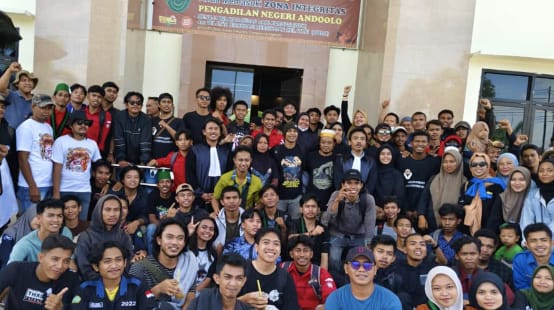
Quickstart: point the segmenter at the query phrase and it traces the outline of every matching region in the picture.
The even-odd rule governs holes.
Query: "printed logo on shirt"
[[[75,295],[73,299],[72,300],[72,304],[79,304],[81,301],[82,300],[80,296],[79,295]]]
[[[136,301],[130,300],[132,301],[121,301],[120,306],[121,307],[136,307]]]
[[[154,298],[155,296],[150,290],[146,290],[148,291],[145,291],[145,294],[146,298]]]
[[[297,156],[285,156],[281,161],[281,165],[283,172],[283,179],[282,186],[286,188],[296,188],[300,186],[300,178],[302,177],[301,170],[302,164],[302,160]]]
[[[269,292],[268,297],[269,300],[275,303],[275,302],[279,301],[279,296],[280,294],[278,290],[273,290]]]
[[[313,170],[313,183],[316,188],[321,190],[325,190],[329,188],[334,184],[332,184],[333,170],[333,163],[334,162],[330,161],[318,167]]]
[[[78,147],[76,148],[69,148],[66,156],[66,160],[65,169],[69,170],[73,172],[83,172],[87,171],[90,161],[90,157],[89,152],[86,148]]]
[[[101,309],[105,308],[103,306],[103,302],[89,302],[88,308]]]
[[[411,170],[410,169],[406,169],[403,174],[404,178],[407,180],[411,179],[411,178],[413,174]]]
[[[54,139],[53,138],[51,134],[46,133],[44,134],[40,134],[39,137],[39,142],[41,153],[41,158],[44,160],[50,160],[52,156],[52,147]]]
[[[40,291],[35,290],[28,288],[25,293],[23,299],[24,302],[32,303],[33,304],[42,305],[44,300],[44,293]]]

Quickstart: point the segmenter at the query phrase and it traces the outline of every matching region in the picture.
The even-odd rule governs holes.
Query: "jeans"
[[[36,206],[36,203],[32,202],[31,203],[29,188],[20,186],[18,189],[17,193],[17,197],[20,203],[20,214],[22,214],[29,208],[33,206]],[[39,187],[40,196],[40,200],[47,199],[45,198],[50,198],[52,194],[52,187]]]
[[[301,198],[301,194],[299,196],[293,199],[285,200],[279,200],[277,208],[281,211],[288,215],[291,219],[296,220],[300,218],[300,208],[299,203]]]
[[[81,207],[81,211],[79,214],[79,219],[82,221],[87,221],[88,219],[88,212],[90,205],[91,197],[91,193],[89,192],[60,192],[60,197],[62,198],[67,195],[72,195],[77,197],[80,201]]]
[[[152,254],[152,240],[153,238],[158,225],[150,223],[151,224],[148,224],[146,231],[146,239],[148,251],[149,254]]]
[[[342,257],[344,251],[356,247],[365,245],[365,237],[355,237],[351,238],[347,237],[331,236],[330,240],[329,259],[329,271],[336,274],[340,274],[344,272]]]

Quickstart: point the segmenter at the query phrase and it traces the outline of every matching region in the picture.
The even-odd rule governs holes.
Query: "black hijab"
[[[483,310],[483,308],[478,305],[476,298],[477,291],[481,284],[486,283],[490,283],[494,285],[499,291],[502,295],[503,301],[502,306],[496,310],[511,310],[508,302],[504,284],[501,278],[497,275],[495,273],[482,271],[472,280],[471,286],[469,292],[469,299],[470,305],[474,307],[479,310]]]

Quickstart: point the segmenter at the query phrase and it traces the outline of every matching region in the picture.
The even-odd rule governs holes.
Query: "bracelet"
[[[436,245],[431,248],[434,250],[436,250],[439,246],[438,242]]]

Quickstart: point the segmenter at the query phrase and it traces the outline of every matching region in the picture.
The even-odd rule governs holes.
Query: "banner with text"
[[[337,46],[352,48],[356,47],[361,4],[361,0],[287,0],[277,1],[255,0],[155,0],[153,6],[153,15],[152,28],[155,30],[173,32],[222,32],[239,35],[263,36],[264,38],[305,40]]]

